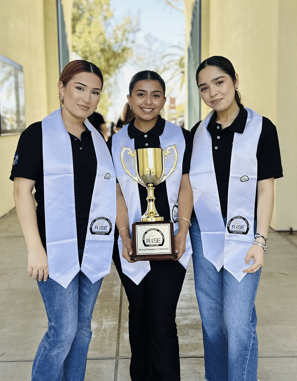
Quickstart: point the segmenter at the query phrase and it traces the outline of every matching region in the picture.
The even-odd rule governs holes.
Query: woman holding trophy
[[[211,381],[257,381],[258,346],[256,328],[257,321],[255,301],[267,244],[267,236],[273,208],[274,179],[283,176],[276,128],[268,119],[242,106],[238,90],[239,80],[232,64],[228,59],[220,56],[213,56],[202,62],[197,70],[196,79],[202,100],[213,110],[192,129],[193,137],[193,149],[191,163],[190,179],[193,190],[195,216],[190,230],[193,249],[193,261],[196,293],[202,321],[205,358],[205,379]]]
[[[166,102],[164,81],[157,73],[150,71],[143,71],[134,75],[130,83],[128,101],[135,115],[134,119],[112,138],[112,154],[118,180],[117,189],[117,218],[116,223],[119,230],[119,241],[115,248],[113,258],[127,295],[129,303],[129,335],[132,354],[130,368],[131,381],[159,380],[166,381],[180,381],[179,349],[175,317],[177,304],[187,268],[192,252],[188,231],[192,209],[192,192],[189,180],[189,169],[191,150],[191,137],[189,132],[162,119],[159,114]],[[144,253],[152,251],[153,256],[145,256],[148,260],[138,260],[142,249]],[[132,238],[132,226],[135,222],[136,227]],[[172,246],[170,235],[170,225],[172,228]],[[131,175],[134,166],[135,176]],[[164,256],[158,254],[168,253]],[[127,150],[129,155],[124,155]]]

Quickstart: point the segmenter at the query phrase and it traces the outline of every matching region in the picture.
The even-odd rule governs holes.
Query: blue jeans
[[[38,281],[38,286],[43,299],[48,319],[48,330],[45,334],[39,346],[33,363],[32,374],[32,381],[83,381],[85,376],[88,349],[92,334],[91,329],[91,322],[93,310],[103,278],[93,284],[82,272],[79,272],[66,289],[50,278],[46,281]]]
[[[204,257],[203,253],[200,229],[196,218],[192,218],[190,231],[193,249],[193,257],[195,288],[202,322],[205,366],[205,379],[209,381],[257,381],[258,345],[256,329],[257,319],[255,307],[255,299],[262,269],[254,273],[248,273],[240,282],[223,268],[218,272],[214,266]]]

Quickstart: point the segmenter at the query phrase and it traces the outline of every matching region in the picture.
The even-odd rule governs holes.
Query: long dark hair
[[[162,77],[157,73],[153,71],[145,70],[146,71],[141,71],[135,74],[132,78],[129,85],[129,95],[131,96],[133,89],[136,83],[142,80],[155,80],[159,82],[164,92],[164,95],[165,97],[166,87],[165,83]]]
[[[88,61],[82,60],[76,60],[69,62],[64,68],[60,77],[59,81],[61,81],[65,87],[68,82],[70,81],[73,76],[79,73],[86,72],[93,73],[98,76],[102,83],[102,88],[104,82],[102,73],[100,69],[94,64]]]
[[[198,76],[199,72],[207,66],[214,66],[218,68],[224,72],[229,75],[235,85],[236,79],[236,75],[235,70],[231,61],[226,58],[222,56],[213,56],[209,58],[208,58],[201,63],[198,68],[196,72],[196,81],[198,86]],[[235,99],[237,103],[237,104],[241,104],[241,97],[239,92],[236,88],[235,91]]]

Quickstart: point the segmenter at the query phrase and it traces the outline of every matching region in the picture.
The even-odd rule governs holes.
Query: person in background
[[[202,61],[197,70],[196,79],[201,98],[212,110],[205,119],[197,123],[192,130],[193,142],[190,176],[194,200],[194,213],[190,230],[193,252],[195,288],[202,321],[205,369],[205,379],[209,381],[257,381],[258,345],[256,329],[257,321],[255,306],[255,300],[267,245],[267,236],[273,208],[274,179],[282,177],[282,170],[278,140],[276,129],[270,120],[247,108],[242,107],[238,90],[239,79],[231,62],[226,57],[214,56]]]
[[[103,278],[110,270],[114,240],[114,234],[116,211],[116,181],[113,164],[107,145],[102,137],[86,118],[96,110],[103,85],[103,77],[99,68],[92,63],[82,60],[76,60],[67,64],[62,73],[58,85],[61,107],[42,120],[31,125],[20,135],[10,179],[14,181],[14,197],[18,216],[28,249],[28,275],[36,280],[44,303],[48,319],[48,329],[39,346],[33,363],[32,374],[32,381],[84,381],[88,349],[92,334],[91,329],[92,313]],[[35,201],[32,192],[35,186]]]
[[[120,117],[117,122],[116,126],[113,128],[113,132],[116,133],[124,126],[128,124],[135,116],[133,111],[130,106],[128,102],[127,101],[122,111],[122,113]]]
[[[93,112],[88,118],[89,122],[96,128],[96,130],[100,132],[106,141],[108,140],[107,126],[103,117],[100,113],[96,112]]]
[[[132,355],[130,366],[130,373],[132,381],[160,380],[165,381],[180,381],[179,349],[177,331],[175,320],[177,304],[192,251],[188,231],[192,209],[192,192],[189,181],[189,168],[191,153],[191,136],[189,132],[161,118],[159,114],[165,103],[165,84],[160,75],[152,71],[141,71],[134,75],[130,82],[128,100],[136,117],[112,137],[111,146],[112,154],[117,176],[117,219],[116,223],[119,230],[119,247],[115,244],[113,259],[127,295],[129,303],[129,336]],[[141,215],[145,213],[147,206],[147,191],[145,187],[139,185],[126,174],[121,163],[120,156],[122,147],[129,147],[133,150],[145,148],[165,148],[175,144],[178,152],[178,162],[175,170],[166,181],[156,186],[155,192],[157,212],[167,220],[174,221],[175,243],[175,248],[178,260],[141,261],[133,263],[130,257],[133,253],[132,246],[131,231],[133,223],[140,220]]]

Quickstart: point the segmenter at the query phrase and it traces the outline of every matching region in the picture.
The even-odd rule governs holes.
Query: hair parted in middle
[[[233,82],[235,83],[237,79],[236,77],[236,73],[233,65],[230,60],[222,56],[213,56],[204,60],[198,67],[196,73],[196,81],[198,86],[198,75],[201,70],[208,66],[214,66],[218,68],[224,72],[229,75]],[[241,97],[239,92],[236,88],[235,91],[235,99],[237,103],[237,104],[241,104]]]
[[[129,85],[129,95],[131,96],[133,89],[136,83],[143,80],[155,80],[159,82],[164,92],[164,96],[165,98],[166,87],[165,82],[161,76],[156,72],[148,70],[143,70],[145,71],[141,71],[135,74],[132,78]]]

